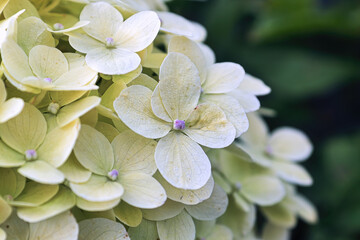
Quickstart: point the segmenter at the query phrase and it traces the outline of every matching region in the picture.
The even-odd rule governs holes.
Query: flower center
[[[184,130],[185,128],[185,121],[181,120],[177,120],[179,119],[175,120],[173,124],[173,128],[176,130]]]
[[[57,30],[63,30],[64,29],[64,25],[60,23],[55,23],[53,26],[54,29]]]
[[[50,78],[44,78],[43,80],[48,83],[52,83],[53,80]]]
[[[32,149],[28,150],[25,151],[25,156],[26,160],[30,161],[32,160],[36,160],[38,158],[36,150]]]
[[[108,178],[114,181],[117,180],[119,174],[118,170],[112,169],[114,170],[111,170],[108,174]]]
[[[109,37],[107,38],[106,39],[105,44],[107,48],[111,48],[115,46],[115,43],[113,38]]]
[[[47,109],[50,113],[55,114],[53,115],[57,114],[60,107],[61,106],[57,103],[50,103]]]

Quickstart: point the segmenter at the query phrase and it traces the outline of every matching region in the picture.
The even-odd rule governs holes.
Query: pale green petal
[[[234,201],[237,207],[241,209],[246,212],[248,212],[250,211],[251,203],[247,200],[245,198],[241,193],[240,191],[237,191],[232,194]]]
[[[68,211],[52,218],[39,222],[30,224],[30,233],[29,240],[49,239],[54,240],[77,240],[79,229],[77,222],[73,215]]]
[[[25,162],[25,158],[23,154],[20,154],[12,149],[13,148],[8,147],[4,142],[0,140],[0,166],[3,167],[15,167],[22,166]]]
[[[93,218],[95,219],[90,219],[79,222],[80,231],[78,240],[107,240],[111,239],[118,240],[130,240],[127,232],[123,225],[114,221],[102,218]]]
[[[288,229],[287,228],[279,227],[270,223],[267,223],[264,228],[263,232],[262,237],[263,240],[286,240],[290,239],[290,234]]]
[[[95,128],[97,123],[98,123],[98,116],[99,118],[98,110],[95,108],[93,108],[82,116],[80,118],[81,123],[87,125],[91,126],[91,127]]]
[[[104,74],[113,75],[125,74],[130,72],[136,69],[139,65],[141,61],[140,57],[135,53],[123,48],[106,48],[105,45],[100,47],[95,48],[89,51],[86,56],[86,61],[89,67],[96,71]]]
[[[260,95],[264,95],[269,94],[271,90],[263,81],[248,74],[245,74],[245,76],[243,80],[238,87],[238,89],[242,90],[242,91],[250,93],[258,96]]]
[[[206,200],[196,205],[188,206],[185,207],[189,214],[193,217],[199,220],[210,221],[208,220],[213,220],[219,217],[224,214],[227,208],[228,204],[228,199],[226,193],[220,186],[216,185],[215,185],[214,189],[209,199]]]
[[[140,173],[132,173],[121,175],[120,174],[118,182],[123,186],[125,190],[122,199],[131,205],[136,207],[148,209],[149,208],[155,208],[160,206],[164,204],[166,200],[166,193],[164,189],[158,181],[150,175],[139,172]]]
[[[131,81],[128,85],[128,87],[134,85],[141,85],[146,87],[153,91],[154,91],[155,87],[157,86],[158,82],[154,79],[145,74],[141,73],[138,77]]]
[[[244,69],[238,64],[233,63],[229,62],[225,62],[223,63],[217,63],[212,65],[208,67],[207,72],[207,76],[206,80],[202,86],[205,93],[226,93],[231,91],[238,87],[241,81],[243,80],[245,73]]]
[[[114,123],[115,122],[121,121],[117,115],[117,114],[112,111],[111,109],[107,108],[100,104],[100,105],[97,106],[96,109],[97,110],[99,115],[104,117],[107,118],[111,119]]]
[[[140,225],[135,228],[130,227],[128,231],[130,236],[132,240],[145,240],[143,239],[150,240],[157,240],[159,239],[157,231],[156,223],[152,221],[149,221],[145,219],[143,219]]]
[[[271,206],[267,207],[263,207],[261,208],[262,212],[269,221],[274,224],[280,227],[290,228],[295,226],[296,224],[296,217],[292,210],[286,207],[284,204],[278,203],[278,204]]]
[[[32,105],[26,103],[22,111],[19,115],[3,124],[0,125],[0,135],[3,141],[8,145],[20,153],[25,153],[25,151],[32,149],[37,149],[44,139],[47,129],[47,127],[45,119],[41,113],[37,108]]]
[[[101,202],[94,202],[88,201],[82,198],[78,197],[76,203],[77,207],[83,210],[93,212],[104,211],[112,209],[119,204],[120,200],[120,198],[118,198],[113,200]]]
[[[252,147],[258,148],[261,150],[265,151],[266,145],[268,141],[268,128],[264,120],[256,113],[249,113],[247,115],[249,122],[249,127],[246,133],[244,133],[241,137],[242,140],[246,143]]]
[[[53,91],[60,91],[62,90],[67,91],[71,90],[75,91],[88,90],[92,90],[99,89],[97,88],[99,87],[94,85],[97,78],[97,72],[93,70],[87,66],[83,66],[83,67],[74,68],[67,72],[61,75],[54,83]]]
[[[24,85],[23,83],[24,79],[31,78],[37,78],[35,77],[27,77],[23,78],[22,82],[20,82],[13,77],[7,70],[4,65],[4,60],[1,64],[1,68],[4,70],[4,74],[6,78],[16,90],[14,91],[18,91],[27,92],[22,94],[28,95],[27,96],[26,98],[30,99],[29,100],[34,96],[31,94],[39,94],[41,93],[41,89],[31,87],[28,85]],[[32,75],[32,72],[31,73]]]
[[[27,56],[25,53],[15,41],[10,38],[7,38],[7,39],[3,44],[1,48],[1,54],[3,63],[6,69],[11,75],[15,80],[19,81],[24,78],[31,76],[33,76],[33,74],[30,68],[29,61]]]
[[[6,100],[7,96],[7,92],[5,86],[5,85],[2,79],[0,79],[0,107]]]
[[[0,240],[6,240],[7,235],[6,234],[4,230],[0,228]]]
[[[108,219],[112,221],[116,221],[116,218],[114,213],[113,210],[102,211],[98,212],[93,212],[83,211],[77,208],[73,208],[72,211],[73,212],[78,211],[76,217],[78,221],[81,221],[86,219],[99,218],[104,218]],[[79,212],[80,210],[80,214]]]
[[[29,55],[29,63],[34,74],[40,78],[50,78],[55,81],[63,74],[68,71],[69,65],[66,58],[63,53],[59,50],[55,48],[42,45],[37,45],[30,50]]]
[[[60,128],[56,128],[47,134],[42,145],[39,148],[37,152],[39,158],[46,161],[55,167],[59,167],[64,164],[67,159],[72,151],[74,146],[80,130],[80,120],[76,120]]]
[[[133,52],[137,52],[142,50],[151,44],[157,35],[160,27],[160,22],[159,18],[155,12],[149,11],[144,11],[137,13],[132,16],[124,21],[119,27],[118,31],[116,33],[115,40],[119,47],[124,48]]]
[[[232,145],[235,147],[230,150],[237,154],[238,154],[238,156],[245,160],[245,159],[250,161],[248,162],[253,162],[261,166],[266,167],[270,167],[272,163],[272,159],[263,149],[259,148],[254,148],[250,145],[245,144],[241,143],[236,143],[236,142]],[[243,152],[243,154],[239,155],[238,152]]]
[[[122,90],[126,88],[126,84],[124,82],[120,81],[111,85],[105,92],[102,96],[101,100],[101,104],[106,107],[112,110],[112,111],[116,111],[114,109],[113,103],[115,100],[120,94]]]
[[[135,132],[147,138],[152,138],[154,139],[164,137],[171,129],[171,124],[165,122],[155,116],[151,108],[151,97],[152,93],[151,90],[143,86],[136,85],[127,88],[122,91],[119,97],[114,101],[114,107],[116,112],[124,123]]]
[[[198,143],[207,147],[214,148],[223,148],[230,145],[234,141],[235,137],[236,131],[233,125],[228,121],[224,112],[220,108],[215,105],[207,103],[199,105],[190,115],[186,122],[186,127],[184,131],[191,139]]]
[[[16,39],[17,31],[17,21],[16,23],[17,18],[25,11],[24,9],[11,16],[11,17],[4,20],[0,21],[0,50],[3,43],[7,38],[11,38]],[[1,4],[8,4],[6,3],[10,0],[5,0],[0,3]],[[5,6],[4,5],[0,5],[0,14],[2,13],[1,8]]]
[[[195,225],[191,217],[184,211],[177,216],[173,218],[158,222],[157,221],[157,226],[158,232],[160,239],[165,240],[194,240],[195,238]]]
[[[168,52],[176,52],[181,53],[185,55],[190,58],[190,59],[196,66],[199,72],[201,79],[201,83],[205,82],[207,71],[207,61],[199,45],[195,42],[185,37],[181,36],[175,36],[171,38],[171,39],[168,46]]]
[[[35,160],[37,161],[28,162],[18,169],[18,172],[22,175],[30,179],[40,183],[47,184],[58,184],[62,183],[65,179],[63,173],[58,170],[53,166],[47,162],[42,160]]]
[[[114,208],[114,212],[117,219],[126,225],[130,227],[135,227],[139,225],[141,223],[142,219],[142,214],[141,210],[132,206],[127,204],[126,202],[122,201],[119,205]]]
[[[285,195],[285,190],[281,181],[274,177],[264,176],[255,176],[247,178],[242,182],[241,181],[242,187],[240,190],[248,199],[262,206],[267,206],[272,205],[280,201]]]
[[[304,168],[300,165],[294,163],[288,162],[277,161],[273,161],[272,166],[273,170],[276,172],[279,177],[286,181],[290,183],[304,186],[308,186],[312,185],[313,181],[312,178],[305,168]]]
[[[114,163],[114,159],[113,150],[111,145],[107,138],[95,129],[91,127],[86,125],[82,125],[79,136],[76,143],[74,150],[75,155],[78,160],[84,167],[97,174],[106,176],[113,168]]]
[[[160,68],[160,76],[159,74],[160,81],[159,85],[160,95],[164,106],[167,112],[172,119],[186,120],[197,105],[199,100],[201,88],[199,72],[189,58],[182,54],[173,52],[168,54]]]
[[[25,182],[26,180],[24,177],[17,173],[16,169],[10,168],[0,168],[0,196],[3,196],[8,195],[12,197],[10,198],[16,198],[23,190],[25,186]]]
[[[50,93],[49,91],[49,96],[52,102],[56,103],[60,105],[60,107],[67,105],[75,101],[83,96],[86,92],[87,91],[51,91]]]
[[[112,142],[116,136],[120,134],[120,133],[113,125],[103,122],[98,122],[95,127],[95,129],[102,133],[109,141],[110,142]],[[115,163],[116,161],[116,155],[115,157]],[[116,149],[113,150],[116,151]]]
[[[154,155],[157,142],[151,139],[145,138],[129,130],[127,130],[118,135],[112,142],[115,158],[114,169],[118,169],[120,173],[125,174],[131,173],[140,172],[152,175],[156,172],[157,168],[155,162]]]
[[[293,209],[299,216],[301,218],[308,223],[312,224],[317,223],[318,219],[318,214],[315,206],[307,199],[303,196],[298,194],[292,198],[293,203],[291,206]]]
[[[10,205],[1,197],[0,198],[0,224],[4,222],[11,214],[12,213],[12,209]]]
[[[8,18],[17,12],[23,9],[27,9],[26,10],[20,19],[24,19],[28,17],[33,16],[39,17],[39,15],[36,9],[31,3],[29,0],[11,0],[6,6],[4,10],[4,14],[5,18]]]
[[[157,85],[154,90],[151,99],[151,106],[154,114],[159,118],[167,122],[172,122],[172,121],[163,104],[160,94],[159,85]]]
[[[313,149],[311,142],[305,134],[299,130],[293,128],[287,127],[282,127],[273,131],[269,139],[269,144],[271,153],[276,157],[283,159],[294,161],[303,161],[309,157]]]
[[[7,239],[10,240],[8,239],[21,240],[28,240],[29,236],[29,224],[26,222],[22,220],[17,216],[16,212],[12,212],[14,213],[7,219],[8,220],[1,225],[0,226],[3,227],[5,231],[6,229]],[[4,227],[7,226],[9,227]]]
[[[230,194],[232,191],[232,187],[228,180],[223,177],[225,176],[223,176],[219,173],[215,171],[214,172],[213,170],[212,175],[215,181],[215,183],[222,187],[223,190],[228,194]]]
[[[161,221],[172,218],[176,216],[182,212],[184,208],[184,204],[177,202],[176,202],[169,199],[163,205],[157,208],[153,209],[142,209],[143,217],[146,219],[153,221]]]
[[[38,45],[45,45],[51,47],[55,47],[55,41],[51,33],[47,30],[47,26],[40,18],[36,17],[28,17],[21,21],[18,25],[18,29],[17,42],[27,55],[29,55],[30,50],[34,47]]]
[[[62,30],[53,30],[49,28],[47,30],[55,34],[61,34],[77,30],[89,24],[91,22],[87,21],[80,21],[68,27],[65,26],[69,24],[65,23],[63,24],[66,28]],[[72,15],[66,14],[60,14],[62,15],[74,17]]]
[[[116,182],[110,181],[107,177],[95,175],[93,174],[89,180],[85,183],[79,183],[81,184],[74,183],[70,183],[70,187],[75,194],[80,197],[88,201],[98,202],[102,202],[111,201],[119,198],[123,195],[124,191],[123,186]]]
[[[90,23],[82,28],[86,33],[100,41],[105,42],[107,38],[113,38],[120,24],[122,24],[123,18],[120,12],[113,7],[109,4],[104,2],[93,3],[85,6],[80,15],[80,21],[90,21]]]
[[[155,158],[156,164],[162,176],[172,185],[178,188],[193,190],[194,189],[198,189],[204,186],[210,178],[211,172],[211,167],[210,162],[207,156],[199,145],[181,132],[175,132],[171,132],[159,141],[155,151]]]
[[[158,173],[156,173],[156,179],[159,181],[166,191],[168,198],[174,201],[182,203],[188,205],[194,205],[199,203],[209,198],[214,188],[214,180],[211,176],[205,185],[199,189],[195,190],[188,190],[176,188],[170,184]]]
[[[16,116],[21,112],[24,106],[24,102],[22,99],[18,98],[12,98],[1,104],[0,105],[0,123],[3,123]]]
[[[238,100],[240,104],[244,109],[247,112],[252,112],[258,110],[260,107],[260,102],[257,97],[253,94],[249,93],[247,93],[239,89],[236,89],[226,94],[228,94]]]
[[[57,122],[59,126],[60,127],[64,126],[72,122],[100,104],[101,99],[98,97],[94,96],[90,96],[79,100],[68,105],[60,109],[57,115]]]
[[[196,230],[196,237],[202,239],[206,239],[206,237],[210,235],[210,234],[213,230],[215,226],[216,221],[215,220],[209,221],[201,221],[194,219],[193,220],[195,224]]]
[[[26,207],[36,207],[41,205],[45,203],[55,196],[59,189],[59,185],[48,185],[40,184],[36,182],[27,182],[25,188],[19,196],[15,198],[15,200],[10,202],[11,206]]]
[[[131,82],[132,82],[132,80],[138,77],[141,73],[143,69],[141,65],[139,65],[136,69],[126,74],[120,75],[114,75],[112,76],[112,80],[114,83],[121,82],[127,84]]]
[[[25,221],[32,223],[42,221],[49,218],[53,217],[70,209],[74,206],[76,202],[76,198],[68,188],[64,187],[60,187],[58,192],[51,200],[44,204],[38,207],[22,207],[18,208],[18,216]]]
[[[0,14],[1,14],[6,6],[10,0],[5,0],[1,2],[0,5]]]
[[[146,68],[159,69],[162,63],[167,55],[168,54],[162,53],[151,53],[146,56],[146,57],[142,62],[141,64]]]
[[[104,46],[104,43],[100,42],[86,34],[84,31],[80,30],[77,30],[79,31],[65,33],[69,36],[69,43],[72,47],[78,51],[83,53],[87,53],[93,49],[98,48]]]
[[[204,94],[200,101],[216,104],[225,114],[228,121],[234,126],[236,130],[236,134],[235,136],[236,138],[248,130],[249,124],[246,114],[244,110],[237,100],[230,96],[225,95],[221,94],[217,95],[218,94],[207,94],[209,95],[205,95]]]
[[[91,176],[91,172],[84,168],[78,161],[73,153],[72,153],[67,160],[59,169],[65,176],[65,178],[71,182],[78,183],[83,183],[89,180]]]
[[[206,239],[207,240],[220,240],[218,239],[225,240],[233,240],[233,236],[234,238],[232,231],[227,227],[223,225],[215,225],[215,226],[212,232]]]

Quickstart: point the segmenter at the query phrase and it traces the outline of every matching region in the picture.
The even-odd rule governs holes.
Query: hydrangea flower
[[[227,146],[233,142],[235,135],[235,129],[227,120],[224,113],[217,106],[210,104],[198,104],[201,91],[201,86],[199,73],[194,64],[185,55],[178,53],[170,53],[165,59],[160,69],[159,83],[153,93],[148,88],[141,86],[132,86],[123,90],[119,98],[115,100],[114,107],[121,120],[131,129],[144,137],[156,139],[161,138],[156,148],[155,155],[156,164],[160,172],[169,183],[178,188],[189,189],[198,189],[205,185],[210,178],[211,168],[208,158],[198,143],[211,148],[221,148]]]
[[[123,17],[120,12],[109,4],[104,2],[99,2],[88,4],[82,11],[80,15],[80,20],[85,21],[90,21],[90,23],[82,28],[84,31],[68,33],[69,37],[69,42],[74,49],[86,54],[86,61],[89,66],[96,71],[110,75],[126,74],[134,70],[139,66],[142,59],[135,53],[144,49],[152,43],[158,33],[160,26],[160,21],[155,12],[147,11],[140,12],[123,21]]]

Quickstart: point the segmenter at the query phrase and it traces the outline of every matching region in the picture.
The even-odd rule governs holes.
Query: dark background
[[[314,178],[315,185],[308,188],[299,188],[301,192],[314,202],[319,211],[320,217],[318,224],[310,226],[301,221],[293,233],[292,240],[353,240],[360,239],[360,70],[360,0],[218,0],[196,1],[174,0],[168,4],[172,11],[204,25],[208,31],[207,44],[215,51],[218,62],[227,61],[237,62],[243,66],[247,72],[264,80],[272,89],[272,94],[261,98],[262,106],[276,110],[276,117],[266,119],[272,129],[281,126],[292,126],[303,130],[311,139],[315,147],[315,151],[305,165]]]

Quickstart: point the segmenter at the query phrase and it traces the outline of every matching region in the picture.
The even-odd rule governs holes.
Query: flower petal
[[[187,126],[184,131],[191,139],[204,146],[212,148],[223,148],[228,146],[234,141],[236,133],[236,129],[234,127],[226,118],[226,116],[222,110],[214,104],[205,103],[199,105],[191,114],[187,120]]]
[[[172,121],[164,106],[160,95],[159,84],[155,87],[151,99],[151,106],[154,114],[159,118],[167,122],[172,122]]]
[[[150,240],[158,240],[159,238],[157,231],[156,222],[145,220],[147,219],[143,219],[139,226],[138,226],[135,228],[130,227],[128,231],[129,231],[129,234],[132,240],[141,240],[145,239]]]
[[[273,161],[272,166],[273,170],[276,172],[279,177],[286,181],[290,183],[299,185],[304,186],[308,186],[312,185],[313,181],[311,175],[307,172],[305,168],[304,168],[300,165],[294,163],[288,162],[277,161]]]
[[[290,239],[290,233],[288,229],[286,228],[277,226],[270,223],[267,223],[264,228],[263,232],[262,239],[267,240],[285,240]]]
[[[137,133],[147,138],[154,138],[152,139],[160,138],[166,135],[171,129],[171,125],[157,118],[154,114],[151,108],[151,97],[152,93],[151,90],[143,86],[136,85],[127,88],[123,90],[118,98],[114,102],[114,107],[116,112],[119,116],[122,121],[132,130]]]
[[[112,125],[108,123],[102,122],[97,122],[95,129],[102,133],[109,141],[110,142],[112,142],[116,136],[120,134],[120,132]]]
[[[76,206],[81,209],[86,211],[93,212],[106,211],[112,209],[118,205],[120,201],[120,198],[117,198],[113,200],[101,202],[96,202],[88,201],[82,198],[78,197],[77,196]]]
[[[241,138],[245,143],[253,148],[265,151],[268,140],[268,128],[264,120],[256,113],[249,113],[251,114],[247,114],[247,115],[249,122],[249,127],[247,131],[241,137]]]
[[[130,240],[125,228],[123,225],[117,222],[102,218],[95,218],[91,219],[84,220],[79,223],[80,231],[78,240],[104,240],[115,239]]]
[[[25,13],[22,15],[20,19],[24,19],[31,16],[35,16],[39,18],[40,17],[36,8],[31,3],[29,0],[11,0],[6,6],[4,10],[4,14],[5,18],[8,18],[13,15],[17,12],[23,9],[26,9]]]
[[[0,168],[0,196],[10,195],[12,198],[16,198],[23,190],[25,186],[26,179],[24,177],[17,173],[16,169],[12,168]]]
[[[176,202],[169,199],[163,205],[157,208],[153,209],[142,209],[143,215],[144,218],[148,220],[155,221],[161,221],[172,218],[178,215],[182,212],[184,208],[184,204],[177,202]]]
[[[141,210],[126,203],[127,202],[122,201],[120,204],[113,209],[116,217],[120,221],[130,227],[135,227],[139,225],[142,221],[142,214]]]
[[[77,30],[79,31],[69,32],[65,34],[69,36],[69,43],[72,47],[78,51],[83,53],[87,53],[93,49],[98,48],[104,46],[104,43],[97,40],[91,37],[86,33],[82,30]]]
[[[17,197],[16,196],[15,200],[10,202],[12,206],[23,207],[36,207],[41,205],[47,202],[48,201],[58,193],[59,187],[58,185],[48,185],[40,184],[36,182],[28,182],[25,187],[21,194]]]
[[[236,89],[226,94],[228,94],[238,100],[240,104],[244,109],[247,112],[252,112],[258,110],[260,107],[260,102],[257,97],[253,94],[244,92],[238,89]]]
[[[160,239],[165,240],[191,240],[195,239],[195,225],[191,217],[184,211],[181,213],[173,218],[162,221],[157,222],[157,226],[158,232]]]
[[[97,72],[86,66],[75,68],[74,68],[67,72],[61,75],[54,83],[53,91],[57,91],[62,90],[66,91],[73,90],[73,91],[80,90],[84,89],[85,90],[97,89],[98,88],[93,82],[93,78],[97,79]]]
[[[270,93],[271,91],[271,90],[263,81],[248,74],[245,74],[244,80],[242,81],[238,87],[238,89],[239,89],[245,92],[253,94],[257,96],[265,95]]]
[[[166,57],[160,68],[160,76],[159,74],[160,81],[159,85],[160,95],[164,106],[167,112],[172,119],[186,120],[192,111],[197,105],[199,100],[201,89],[200,78],[199,73],[195,66],[188,57],[180,53],[171,52]]]
[[[271,223],[276,225],[280,227],[291,228],[295,226],[297,221],[296,218],[295,213],[293,213],[291,209],[290,209],[281,202],[277,204],[272,206],[264,207],[261,208],[262,212],[265,216]]]
[[[25,159],[24,154],[20,154],[16,151],[9,147],[1,140],[0,141],[0,167],[17,167],[21,166],[25,163]]]
[[[216,240],[220,239],[225,240],[232,240],[234,236],[233,235],[232,231],[227,227],[223,225],[215,225],[215,226],[210,235],[208,236],[207,236],[206,240]]]
[[[11,214],[12,213],[12,209],[10,205],[1,197],[0,198],[0,224],[4,222]]]
[[[53,166],[45,161],[39,160],[38,160],[30,162],[26,162],[23,166],[18,169],[18,172],[22,175],[34,181],[45,184],[58,184],[62,183],[65,179],[63,173],[58,170]]]
[[[72,153],[67,160],[59,169],[65,176],[65,178],[71,182],[78,183],[83,183],[89,180],[91,176],[91,172],[83,167],[78,161],[73,153]]]
[[[5,226],[9,226],[3,229],[7,230],[6,231],[7,239],[27,240],[29,239],[29,223],[26,222],[22,220],[17,216],[16,212],[13,212],[9,218],[1,225],[0,224],[1,227]]]
[[[16,116],[21,112],[24,106],[24,101],[20,98],[12,98],[7,101],[1,104],[0,105],[0,123],[3,123]]]

